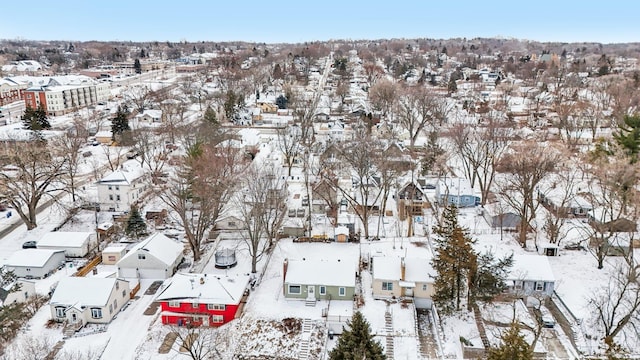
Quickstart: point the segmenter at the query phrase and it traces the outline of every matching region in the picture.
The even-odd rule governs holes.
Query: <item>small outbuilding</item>
[[[126,246],[111,245],[107,247],[102,251],[102,263],[106,265],[115,265],[126,253]]]
[[[20,278],[43,278],[47,276],[59,267],[65,263],[65,255],[63,250],[37,249],[27,249],[17,251],[7,260],[4,266],[7,270],[13,271],[16,276]]]

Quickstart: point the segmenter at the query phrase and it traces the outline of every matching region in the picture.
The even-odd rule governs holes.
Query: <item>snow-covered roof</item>
[[[438,181],[438,185],[439,194],[442,195],[448,194],[454,196],[461,196],[468,195],[473,196],[474,192],[472,188],[468,179],[464,178],[445,178]]]
[[[318,284],[330,286],[341,286],[354,287],[357,269],[357,265],[356,261],[348,259],[316,260],[294,260],[288,259],[288,265],[285,277],[285,282],[292,284],[303,284],[316,285]]]
[[[120,261],[123,261],[129,257],[137,253],[138,250],[144,250],[155,257],[166,265],[171,265],[180,255],[183,251],[184,247],[182,244],[175,241],[160,233],[157,233],[150,236],[146,239],[133,246],[130,250]]]
[[[143,117],[146,115],[154,119],[160,119],[162,116],[162,110],[152,109],[146,109],[148,110],[144,110],[142,114],[139,114],[136,116]]]
[[[123,164],[122,168],[111,173],[101,179],[98,183],[103,184],[121,184],[128,185],[132,184],[135,180],[143,176],[145,171],[139,166],[125,166]]]
[[[377,256],[372,258],[373,262],[373,279],[392,280],[401,280],[401,259],[398,257]]]
[[[15,266],[28,267],[43,267],[51,257],[56,253],[63,253],[64,250],[35,249],[25,249],[23,250],[19,250],[13,253],[13,255],[6,260],[5,266],[11,267]]]
[[[412,257],[408,257],[404,259],[405,261],[405,281],[424,282],[428,281],[432,281],[436,274],[435,270],[431,267],[430,263],[430,259],[424,258]]]
[[[335,235],[349,235],[349,228],[346,226],[337,226],[335,230]]]
[[[156,301],[174,301],[187,300],[191,302],[195,302],[207,304],[238,304],[240,301],[248,285],[250,278],[249,274],[239,274],[227,276],[218,276],[210,274],[177,273],[173,277],[166,280],[156,298]]]
[[[38,246],[47,247],[57,246],[68,247],[73,247],[80,248],[84,246],[88,240],[92,233],[93,232],[49,232],[42,237],[37,243]]]
[[[551,282],[555,281],[555,276],[554,276],[549,262],[547,256],[535,255],[513,255],[513,265],[507,279],[512,280],[525,280],[544,281]]]
[[[50,304],[55,305],[57,304],[66,305],[80,304],[84,306],[106,306],[110,295],[118,279],[114,278],[86,277],[64,277],[59,282],[53,295],[50,300]]]

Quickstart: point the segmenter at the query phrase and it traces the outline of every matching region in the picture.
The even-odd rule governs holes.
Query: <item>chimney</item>
[[[406,272],[405,260],[403,256],[401,259],[401,279],[399,279],[405,281],[405,270]]]
[[[288,268],[288,258],[285,258],[283,262],[283,282],[285,281]]]
[[[203,277],[200,278],[200,283],[201,285],[205,283],[203,282],[205,282]]]

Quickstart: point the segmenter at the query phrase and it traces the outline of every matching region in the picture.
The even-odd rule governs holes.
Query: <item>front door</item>
[[[72,323],[76,323],[78,319],[77,320],[77,315],[75,312],[71,314],[71,321]]]
[[[209,316],[203,316],[202,319],[202,325],[207,327],[210,326],[209,320]]]
[[[311,298],[315,299],[315,286],[313,286],[309,285],[307,289],[308,294],[307,298]]]

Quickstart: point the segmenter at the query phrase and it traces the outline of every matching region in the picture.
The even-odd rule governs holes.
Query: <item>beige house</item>
[[[372,258],[372,273],[373,277],[372,286],[373,297],[376,299],[387,299],[412,298],[415,304],[416,308],[431,308],[432,304],[432,296],[434,292],[434,279],[435,273],[430,264],[430,259],[426,258],[410,257],[405,258],[394,256],[376,256]]]
[[[65,322],[76,330],[88,323],[106,324],[111,321],[128,301],[130,297],[130,291],[129,282],[125,280],[114,278],[84,277],[64,277],[60,281],[49,302],[52,319],[58,322]]]

